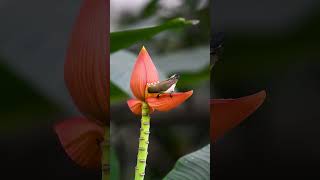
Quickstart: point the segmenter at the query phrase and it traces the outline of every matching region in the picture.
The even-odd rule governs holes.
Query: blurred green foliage
[[[177,30],[173,31],[173,30],[166,32],[164,37],[151,39],[146,43],[151,45],[155,45],[158,52],[168,52],[183,48],[193,47],[198,45],[209,44],[210,35],[210,31],[209,0],[207,4],[202,1],[182,0],[180,5],[176,7],[167,9],[169,7],[163,7],[160,0],[150,0],[139,13],[135,13],[125,12],[120,16],[120,24],[125,27],[129,25],[136,24],[152,19],[153,21],[160,22],[165,22],[173,19],[177,17],[183,17],[186,19],[197,19],[201,21],[198,25],[191,28]],[[200,5],[201,2],[205,4]],[[166,44],[166,46],[162,45]]]
[[[197,72],[181,72],[181,77],[179,81],[179,88],[182,89],[190,89],[209,81],[210,79],[210,72],[209,67],[207,67]]]
[[[112,53],[118,50],[122,49],[127,48],[131,45],[139,41],[151,39],[150,38],[163,31],[176,28],[183,27],[189,25],[193,25],[197,24],[198,20],[186,20],[183,18],[176,18],[171,20],[170,20],[159,25],[146,28],[137,29],[121,31],[114,32],[110,33],[110,52]]]
[[[123,101],[129,98],[129,96],[113,83],[111,81],[110,84],[110,103],[113,104],[113,103]]]

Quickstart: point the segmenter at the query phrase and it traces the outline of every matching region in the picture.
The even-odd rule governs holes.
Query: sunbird
[[[165,80],[160,82],[148,83],[148,93],[158,93],[157,98],[159,98],[161,94],[170,94],[170,97],[172,97],[172,93],[174,92],[176,85],[180,77],[181,76],[177,74],[173,74],[172,76]]]

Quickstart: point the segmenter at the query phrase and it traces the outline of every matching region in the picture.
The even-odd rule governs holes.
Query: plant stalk
[[[109,157],[109,149],[110,145],[109,136],[109,128],[107,125],[105,128],[104,139],[101,145],[102,145],[102,158],[101,160],[102,180],[109,180],[110,174]]]
[[[150,125],[149,106],[146,104],[148,103],[143,102],[142,105],[142,113],[141,124],[139,142],[139,146],[137,159],[137,163],[135,171],[135,180],[143,180],[145,175],[145,171],[147,158],[148,152],[149,137],[150,131]]]

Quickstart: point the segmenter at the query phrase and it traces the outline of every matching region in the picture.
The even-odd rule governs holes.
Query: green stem
[[[109,127],[106,126],[105,129],[104,137],[104,141],[102,143],[102,157],[101,161],[102,175],[102,180],[109,180],[110,171],[109,160],[109,144],[110,146],[109,139]]]
[[[148,103],[143,102],[142,105],[142,111],[141,126],[140,131],[139,146],[137,160],[137,164],[135,172],[135,180],[143,180],[145,175],[146,161],[147,161],[148,149],[150,129],[150,123],[149,108],[147,104]]]

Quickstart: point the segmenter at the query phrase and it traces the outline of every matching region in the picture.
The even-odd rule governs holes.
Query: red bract
[[[146,96],[146,89],[147,83],[155,82],[159,81],[158,73],[156,68],[151,59],[146,49],[143,47],[140,52],[135,63],[134,68],[131,75],[130,86],[133,93],[136,98],[142,101],[144,101]]]
[[[81,8],[80,13],[73,30],[67,54],[65,65],[65,81],[68,88],[69,92],[78,108],[87,118],[98,121],[102,124],[106,124],[108,122],[109,106],[109,101],[109,53],[106,52],[109,48],[108,41],[109,26],[108,28],[109,15],[106,8],[107,4],[108,4],[106,0],[86,0]]]
[[[171,94],[171,96],[168,94],[163,94],[157,98],[158,93],[148,93],[147,89],[148,87],[148,83],[154,83],[159,81],[158,73],[156,68],[152,61],[152,60],[147,51],[143,46],[140,52],[135,63],[131,76],[130,86],[132,91],[134,95],[137,99],[132,99],[128,100],[127,104],[133,113],[139,115],[141,114],[141,108],[142,102],[146,102],[148,105],[151,113],[156,110],[161,111],[168,111],[178,106],[190,97],[193,93],[193,91],[174,93]]]
[[[67,154],[78,164],[85,167],[95,168],[100,166],[101,152],[100,142],[102,142],[105,127],[109,126],[109,61],[109,35],[109,4],[107,0],[85,0],[81,8],[80,13],[76,21],[71,37],[67,53],[65,65],[65,81],[70,94],[76,106],[86,118],[78,118],[66,120],[59,123],[55,126],[55,130]]]
[[[236,126],[251,114],[263,103],[266,96],[265,90],[261,92],[248,96],[236,99],[215,99],[211,100],[210,104],[211,114],[211,141],[214,142],[229,130]]]
[[[73,160],[83,167],[96,168],[100,166],[101,155],[101,151],[100,142],[102,143],[104,130],[103,127],[99,126],[83,117],[76,117],[78,118],[73,118],[66,120],[61,123],[56,124],[55,129],[56,133],[59,135],[59,139],[65,150],[72,160]]]

